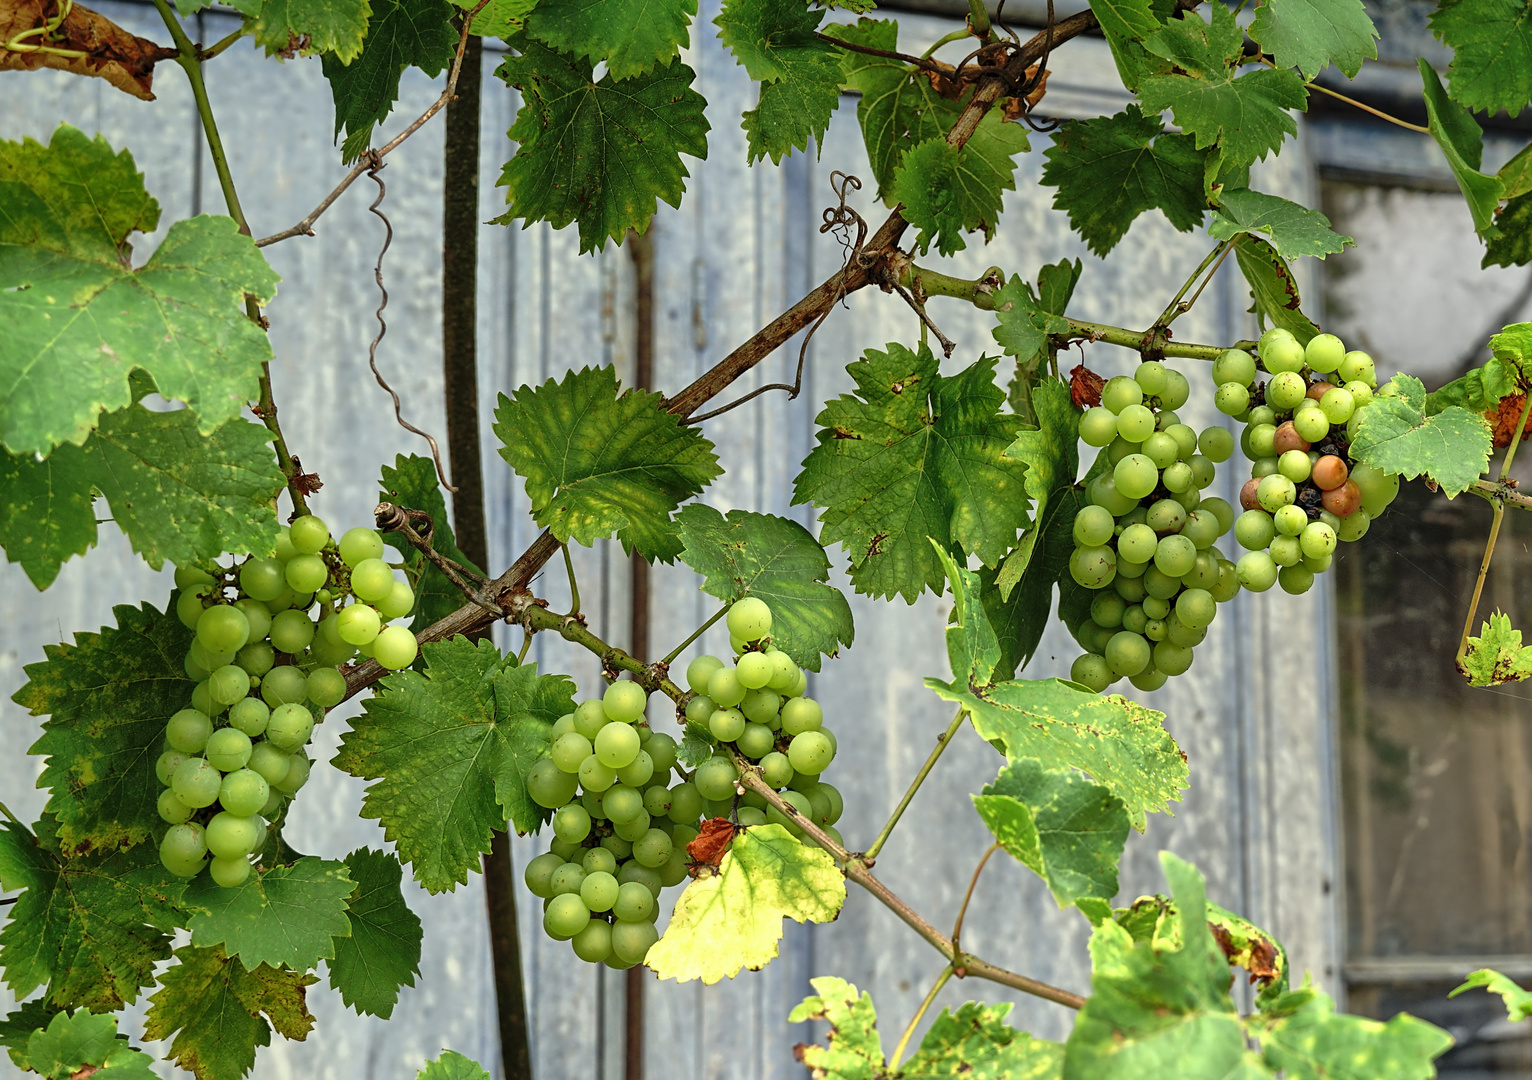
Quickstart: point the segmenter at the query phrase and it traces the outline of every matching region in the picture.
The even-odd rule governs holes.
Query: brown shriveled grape
[[[1275,448],[1278,456],[1285,452],[1292,450],[1308,451],[1311,444],[1299,435],[1292,421],[1290,420],[1283,423],[1277,428],[1275,436]]]
[[[1241,490],[1239,499],[1242,510],[1260,509],[1260,505],[1257,496],[1257,492],[1259,484],[1259,479],[1252,479],[1245,482]]]
[[[1334,384],[1324,381],[1315,381],[1309,388],[1306,396],[1316,401],[1320,400],[1325,392],[1336,387]]]
[[[1311,477],[1317,487],[1326,492],[1339,488],[1347,481],[1349,474],[1348,466],[1340,457],[1333,455],[1324,455],[1314,464]]]

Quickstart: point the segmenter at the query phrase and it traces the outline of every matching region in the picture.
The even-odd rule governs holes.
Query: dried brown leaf
[[[76,3],[56,32],[45,40],[39,34],[23,39],[23,43],[88,55],[68,56],[40,49],[35,51],[18,51],[0,46],[0,70],[23,71],[50,68],[103,79],[115,87],[141,100],[155,100],[151,88],[154,65],[160,60],[175,56],[175,51],[129,33],[105,17]],[[43,26],[58,13],[58,0],[0,0],[0,43],[15,40],[17,35]]]

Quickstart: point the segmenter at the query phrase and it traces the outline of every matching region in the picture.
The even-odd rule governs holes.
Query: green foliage
[[[160,786],[153,768],[163,748],[165,724],[171,715],[184,708],[195,685],[185,674],[183,662],[193,636],[175,617],[146,604],[138,608],[119,606],[113,610],[118,624],[95,633],[77,633],[74,644],[46,646],[46,660],[25,667],[29,680],[12,698],[35,715],[51,714],[31,752],[48,758],[38,785],[51,790],[46,812],[55,823],[58,844],[65,853],[105,852],[143,842],[162,827],[155,805]]]
[[[1226,165],[1248,165],[1278,149],[1286,136],[1297,134],[1296,124],[1287,110],[1306,108],[1307,92],[1301,76],[1289,69],[1261,69],[1236,75],[1243,62],[1244,37],[1229,8],[1215,4],[1211,9],[1212,23],[1204,22],[1195,11],[1186,11],[1144,42],[1148,51],[1166,62],[1164,72],[1143,76],[1137,92],[1147,114],[1171,111],[1177,125],[1194,139],[1198,150],[1217,146]]]
[[[681,541],[672,514],[682,501],[701,492],[721,471],[711,445],[695,426],[684,426],[663,407],[663,395],[635,390],[620,392],[614,369],[605,367],[571,371],[560,384],[550,380],[539,388],[523,386],[510,397],[500,396],[494,429],[502,442],[501,455],[523,479],[535,519],[561,541],[587,545],[615,534],[627,551],[670,562],[681,552]]]
[[[401,671],[384,678],[343,737],[334,764],[355,776],[374,781],[364,795],[362,817],[379,819],[403,861],[412,865],[415,879],[432,893],[452,889],[478,867],[495,831],[504,829],[508,820],[522,833],[539,825],[544,815],[525,792],[526,775],[547,752],[549,727],[573,706],[574,685],[563,675],[538,675],[535,664],[517,665],[513,656],[502,656],[489,640],[472,643],[462,636],[422,646],[425,671]]]
[[[678,59],[622,80],[610,71],[594,82],[594,60],[573,58],[521,37],[510,43],[518,54],[507,57],[495,74],[520,91],[524,102],[508,135],[519,147],[504,167],[499,185],[507,188],[507,211],[496,223],[547,221],[556,229],[578,221],[581,253],[600,249],[608,238],[621,242],[629,229],[645,233],[660,200],[678,207],[689,175],[680,155],[706,158],[708,123],[703,113],[705,100],[693,90],[694,72]]]
[[[1329,220],[1320,212],[1279,197],[1245,189],[1224,192],[1220,198],[1220,205],[1209,227],[1209,234],[1216,239],[1229,239],[1243,233],[1264,233],[1277,254],[1286,259],[1293,259],[1301,255],[1323,258],[1327,255],[1341,252],[1347,244],[1356,243],[1351,237],[1338,235],[1331,230]]]
[[[81,1008],[72,1015],[61,1011],[52,1017],[45,1029],[33,1031],[23,1047],[12,1053],[12,1060],[20,1068],[32,1071],[52,1080],[72,1080],[78,1074],[115,1080],[156,1080],[150,1056],[127,1045],[123,1037],[118,1035],[116,1018],[109,1015],[98,1015]]]
[[[1003,192],[1015,188],[1012,166],[996,167],[997,160],[951,146],[944,137],[933,136],[908,149],[895,170],[888,200],[904,206],[906,219],[920,231],[915,244],[924,253],[934,241],[941,255],[950,255],[966,247],[962,232],[982,231],[987,242],[993,235],[1003,206]],[[1024,129],[1017,125],[1003,123],[998,113],[987,114],[984,121],[994,130],[988,133],[998,145],[1010,144],[1007,156],[1030,149]]]
[[[1504,110],[1514,117],[1532,98],[1532,28],[1527,25],[1527,5],[1521,0],[1443,0],[1430,17],[1430,26],[1435,35],[1455,51],[1448,73],[1452,99],[1472,109],[1493,113]]]
[[[944,576],[927,537],[950,549],[962,550],[991,567],[1004,555],[1028,520],[1022,477],[1025,467],[1002,457],[1018,431],[1018,417],[998,412],[1005,399],[994,383],[994,359],[982,358],[955,376],[940,375],[936,358],[924,344],[916,352],[894,342],[883,352],[872,350],[848,366],[858,392],[829,401],[819,415],[817,441],[795,483],[794,503],[812,502],[821,508],[822,543],[840,543],[850,556],[852,581],[859,592],[884,598],[899,594],[912,603],[926,588],[939,589]]]
[[[565,56],[587,59],[593,64],[605,60],[614,79],[623,80],[669,64],[688,42],[688,24],[697,12],[696,0],[538,0],[526,22],[528,35]]]
[[[1487,686],[1523,680],[1532,674],[1532,647],[1522,645],[1522,632],[1513,628],[1508,616],[1497,609],[1482,626],[1478,637],[1468,637],[1464,654],[1459,664],[1460,669],[1468,678],[1471,686]]]
[[[1396,375],[1391,383],[1398,396],[1377,396],[1371,406],[1362,412],[1351,443],[1352,458],[1409,479],[1424,475],[1430,477],[1450,499],[1471,486],[1485,471],[1492,448],[1492,433],[1483,416],[1453,405],[1427,416],[1424,386],[1414,376]]]
[[[524,28],[527,15],[536,7],[536,0],[492,0],[474,17],[472,31],[475,35],[505,39],[513,37]],[[450,0],[458,7],[466,11],[471,11],[479,5],[471,0]]]
[[[36,998],[21,1005],[13,1012],[0,1019],[0,1046],[5,1047],[12,1061],[23,1068],[28,1044],[33,1031],[46,1027],[60,1010],[48,1004],[45,998]]]
[[[282,55],[291,49],[293,39],[307,39],[309,51],[333,55],[341,64],[350,64],[362,54],[372,8],[371,0],[245,0],[235,6],[248,14],[247,22],[256,45],[263,48],[268,56]],[[193,0],[194,7],[204,6],[197,0]],[[182,14],[192,14],[183,8]]]
[[[370,15],[361,53],[349,61],[336,53],[326,53],[322,59],[323,73],[330,84],[335,108],[335,136],[346,133],[341,159],[348,164],[358,159],[368,148],[373,129],[389,115],[398,96],[400,79],[405,69],[414,65],[432,79],[450,66],[459,37],[450,24],[454,8],[444,0],[370,0]]]
[[[844,877],[827,851],[795,839],[779,824],[750,827],[737,835],[715,874],[692,880],[678,900],[665,933],[651,949],[645,962],[660,978],[684,982],[699,978],[709,985],[738,974],[742,967],[757,971],[778,955],[784,917],[800,922],[829,922],[838,916],[846,896]]]
[[[1496,233],[1495,212],[1504,193],[1504,186],[1499,178],[1480,172],[1482,157],[1482,131],[1466,108],[1449,99],[1435,71],[1423,57],[1418,63],[1423,83],[1423,93],[1430,131],[1441,149],[1467,203],[1477,232],[1484,239],[1493,239]]]
[[[1334,65],[1349,78],[1354,78],[1365,60],[1376,59],[1378,33],[1361,0],[1265,0],[1257,9],[1249,32],[1281,68],[1296,67],[1306,79],[1314,79],[1326,66]]]
[[[1254,1018],[1249,1025],[1261,1045],[1265,1063],[1289,1080],[1370,1080],[1380,1077],[1402,1080],[1431,1080],[1437,1075],[1432,1061],[1450,1047],[1454,1040],[1443,1030],[1402,1012],[1385,1023],[1357,1016],[1335,1014],[1333,1000],[1327,995],[1307,987],[1281,996],[1262,1017]]]
[[[1290,331],[1304,345],[1320,332],[1302,311],[1300,293],[1291,269],[1273,247],[1264,240],[1250,234],[1236,236],[1234,243],[1235,258],[1250,287],[1253,302],[1252,309],[1264,322]]]
[[[972,688],[988,686],[993,680],[993,675],[1001,657],[1000,645],[979,601],[980,579],[977,574],[957,564],[949,554],[932,540],[932,545],[940,559],[953,599],[953,606],[946,635],[948,658],[955,684]]]
[[[876,1028],[876,1010],[870,994],[858,991],[857,986],[837,977],[819,977],[809,980],[816,994],[806,998],[791,1011],[788,1020],[793,1023],[815,1020],[827,1022],[833,1034],[827,1047],[809,1046],[803,1047],[803,1064],[811,1069],[823,1072],[827,1080],[869,1080],[876,1077],[884,1063],[881,1041]]]
[[[352,931],[347,917],[348,899],[357,888],[343,863],[305,856],[290,866],[276,866],[251,875],[242,886],[224,889],[206,873],[192,879],[185,889],[182,905],[188,913],[193,945],[204,948],[220,946],[251,970],[263,964],[305,970],[335,956],[334,938],[347,936]]]
[[[0,934],[0,961],[8,988],[20,999],[46,985],[46,1000],[52,1007],[111,1011],[135,1000],[140,989],[154,984],[154,963],[168,958],[182,884],[163,869],[153,848],[143,847],[124,853],[58,858],[22,826],[0,822],[0,887],[7,891],[24,890],[7,913],[9,920]]]
[[[1491,969],[1479,969],[1469,974],[1465,981],[1447,995],[1450,999],[1472,988],[1483,988],[1502,997],[1506,1007],[1509,1020],[1514,1023],[1532,1016],[1532,995],[1508,977]]]
[[[151,375],[163,396],[188,402],[203,436],[232,419],[256,392],[261,365],[273,356],[265,334],[243,314],[245,294],[269,302],[278,280],[248,237],[239,235],[232,219],[206,215],[173,224],[149,261],[136,269],[131,266],[130,234],[155,229],[160,213],[127,151],[115,153],[103,137],[93,138],[62,124],[46,148],[32,139],[0,143],[0,321],[7,329],[0,360],[0,442],[14,454],[46,454],[60,443],[82,444],[98,422],[98,414],[131,405],[129,375],[137,368]]]
[[[238,958],[227,957],[221,948],[201,948],[189,945],[175,951],[176,963],[160,977],[161,989],[153,995],[145,1021],[146,1039],[173,1039],[168,1057],[201,1080],[240,1080],[253,1066],[256,1047],[269,1045],[272,1028],[288,1039],[303,1040],[315,1024],[306,1004],[306,988],[317,981],[313,975],[263,966],[248,971]]]
[[[1159,208],[1174,227],[1184,232],[1200,226],[1207,205],[1203,187],[1207,156],[1190,135],[1166,134],[1158,116],[1145,116],[1137,105],[1113,116],[1065,123],[1053,136],[1054,144],[1046,153],[1041,183],[1058,189],[1052,206],[1069,214],[1070,224],[1095,254],[1104,256],[1121,240],[1138,214]]]
[[[1070,324],[1062,317],[1062,311],[1053,311],[1042,305],[1029,284],[1017,275],[1013,275],[1010,281],[994,294],[993,301],[998,325],[992,329],[991,334],[1004,351],[1015,358],[1019,367],[1034,368],[1046,350],[1049,334],[1067,334]]]
[[[423,933],[420,919],[410,910],[401,893],[402,868],[393,854],[364,848],[350,853],[344,862],[349,876],[356,884],[345,909],[351,933],[334,937],[334,955],[328,964],[330,982],[347,1004],[361,1013],[390,1018],[401,986],[414,986],[414,977],[418,975]]]
[[[1434,415],[1455,404],[1478,413],[1495,412],[1505,397],[1532,389],[1532,323],[1517,323],[1505,327],[1488,341],[1493,356],[1481,366],[1473,369],[1427,396],[1426,414]]]
[[[454,1051],[446,1051],[438,1058],[430,1062],[417,1075],[416,1080],[489,1080],[489,1074],[476,1062]]]
[[[751,163],[769,156],[775,165],[794,149],[806,151],[811,140],[821,141],[840,99],[841,51],[815,35],[826,12],[808,7],[802,0],[730,0],[716,19],[720,39],[761,88],[757,108],[744,114],[742,125],[748,137],[748,159]]]
[[[1118,891],[1117,868],[1130,826],[1123,802],[1073,770],[1050,770],[1034,759],[1022,759],[1008,766],[973,799],[978,814],[1006,851],[1045,880],[1060,906],[1076,905],[1096,922],[1110,914],[1110,901]]]
[[[1496,232],[1487,238],[1486,251],[1481,263],[1482,268],[1493,266],[1522,266],[1532,262],[1532,193],[1522,193],[1510,199],[1495,217]]]
[[[701,590],[728,603],[747,595],[761,598],[772,608],[772,642],[801,666],[818,672],[821,654],[834,658],[842,645],[849,647],[855,636],[851,609],[842,592],[827,583],[831,566],[823,548],[804,527],[786,518],[732,509],[726,516],[703,504],[693,503],[683,508],[676,516],[683,548],[679,559],[705,578]]]
[[[429,513],[432,521],[431,545],[435,551],[458,564],[482,573],[482,569],[465,557],[456,544],[449,514],[440,488],[432,459],[416,455],[397,455],[394,466],[383,466],[380,482],[380,497],[398,505]],[[400,552],[409,574],[415,581],[416,601],[412,625],[418,633],[466,603],[463,594],[441,570],[431,563],[399,533],[386,533],[384,541]]]

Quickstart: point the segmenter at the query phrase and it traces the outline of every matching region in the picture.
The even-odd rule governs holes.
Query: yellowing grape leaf
[[[301,52],[331,54],[343,64],[349,64],[361,55],[369,28],[370,0],[241,0],[233,6],[246,11],[254,44],[263,48],[268,56],[287,55],[293,49],[295,41],[302,44]],[[203,6],[200,0],[191,0],[192,9]],[[183,15],[193,13],[182,8]]]
[[[1483,416],[1452,405],[1433,415],[1426,415],[1426,394],[1420,381],[1408,375],[1396,375],[1391,384],[1398,392],[1397,396],[1378,395],[1361,413],[1351,443],[1352,458],[1408,479],[1423,475],[1430,476],[1450,499],[1461,493],[1485,473],[1492,448],[1492,433]]]
[[[684,982],[700,978],[706,985],[736,976],[743,967],[757,971],[778,955],[784,917],[805,922],[830,922],[838,915],[846,897],[844,877],[828,853],[811,844],[798,842],[780,825],[751,826],[738,834],[715,874],[692,881],[679,898],[664,935],[650,950],[645,962],[659,977]]]
[[[1497,609],[1481,627],[1480,636],[1467,638],[1467,649],[1458,666],[1468,678],[1471,686],[1487,686],[1523,680],[1532,675],[1532,647],[1522,645],[1522,632],[1513,628],[1508,616]]]
[[[1452,998],[1472,988],[1482,988],[1501,997],[1505,1004],[1509,1020],[1514,1023],[1532,1017],[1532,994],[1508,977],[1493,969],[1480,969],[1470,973],[1465,981],[1449,993],[1447,997]]]
[[[1431,1080],[1438,1075],[1432,1061],[1453,1045],[1453,1038],[1440,1028],[1402,1012],[1385,1023],[1355,1015],[1336,1015],[1331,997],[1308,986],[1279,997],[1261,1016],[1252,1018],[1249,1027],[1262,1047],[1265,1063],[1289,1080],[1375,1080],[1384,1076],[1394,1080]]]

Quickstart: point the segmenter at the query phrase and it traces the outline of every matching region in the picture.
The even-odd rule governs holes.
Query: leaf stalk
[[[930,753],[888,820],[864,855],[867,860],[875,859],[934,766],[951,742],[967,716],[967,709],[960,706],[948,727],[937,739],[937,744]]]
[[[897,1070],[910,1040],[919,1023],[942,988],[954,973],[953,964],[948,964],[939,975],[906,1027],[888,1062],[888,1072],[893,1075],[897,1075]]]

